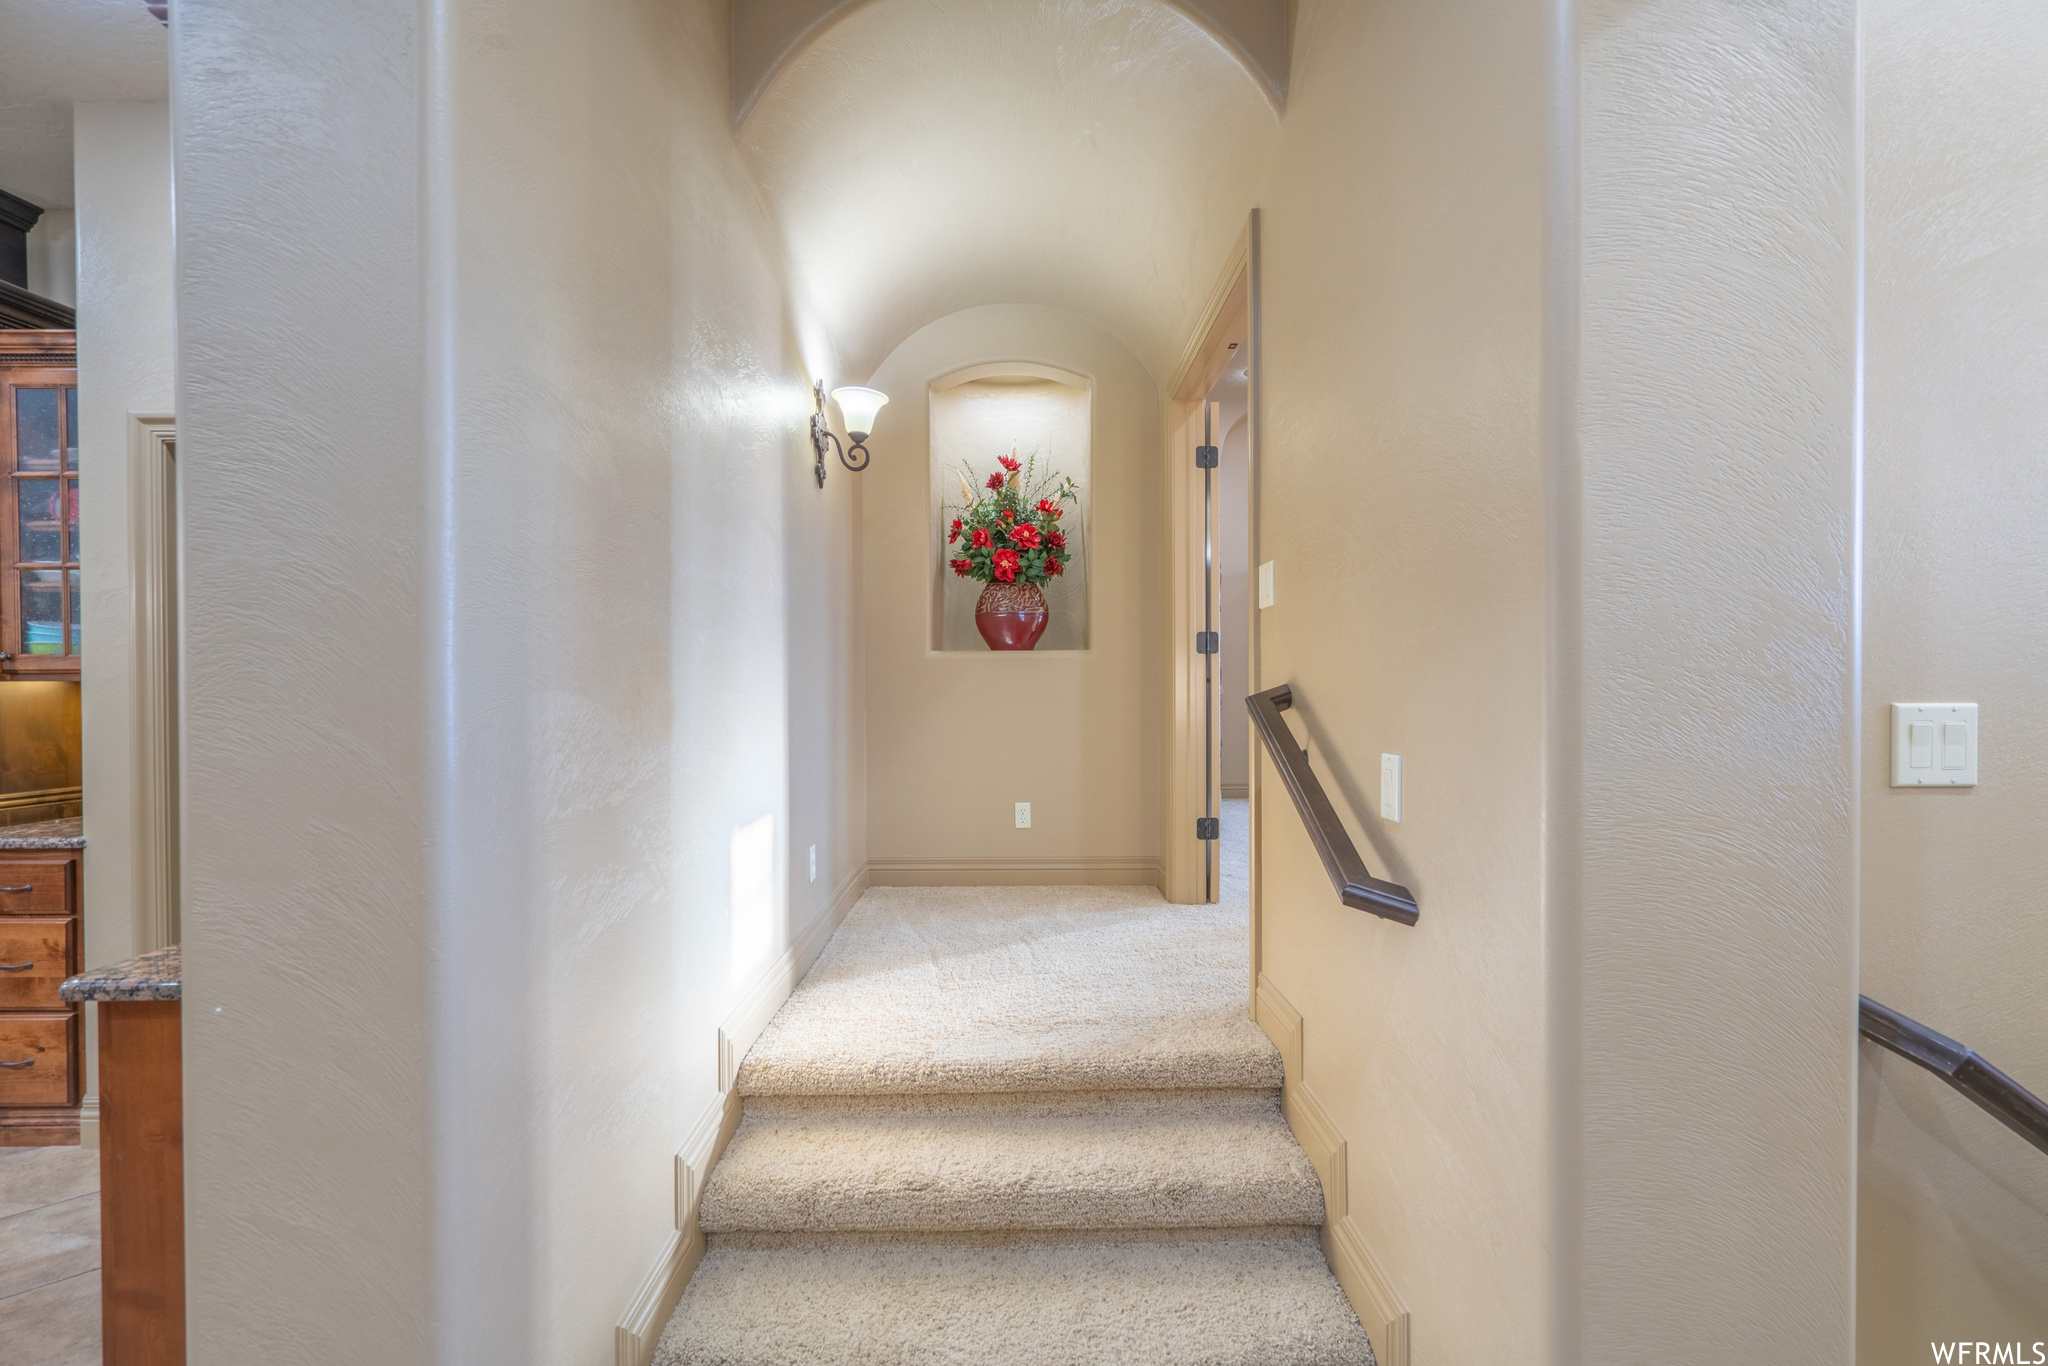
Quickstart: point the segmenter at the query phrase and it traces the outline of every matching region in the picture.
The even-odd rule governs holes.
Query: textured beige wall
[[[1293,724],[1372,870],[1410,885],[1422,900],[1420,925],[1405,928],[1339,905],[1296,814],[1262,759],[1263,971],[1304,1016],[1304,1076],[1349,1142],[1350,1216],[1411,1311],[1416,1363],[1527,1362],[1541,1352],[1548,1259],[1543,1155],[1544,1087],[1541,866],[1543,603],[1541,360],[1544,45],[1535,7],[1475,0],[1362,4],[1324,0],[1299,7],[1293,94],[1263,210],[1258,559],[1276,560],[1277,604],[1261,613],[1260,687],[1295,685]],[[1405,756],[1404,821],[1377,819],[1379,754]]]
[[[2048,901],[2048,846],[2039,828],[2048,806],[2048,724],[2039,711],[2048,662],[2048,563],[2041,554],[2048,500],[2048,132],[2048,10],[2030,0],[1872,0],[1864,9],[1868,303],[1862,982],[1864,992],[1974,1047],[2034,1091],[2048,1095],[2048,1026],[2039,983],[2048,959],[2041,918]],[[1935,1339],[2034,1343],[2048,1338],[2048,1160],[1973,1106],[1905,1061],[1865,1045],[1860,1098],[1858,1360],[1870,1366],[1925,1362]],[[1980,786],[1920,793],[1889,788],[1889,703],[1968,700],[1981,705]]]
[[[1559,702],[1581,701],[1582,716],[1559,720],[1548,855],[1559,864],[1551,970],[1565,1055],[1554,1059],[1562,1134],[1578,1142],[1559,1202],[1567,1360],[1592,1366],[1743,1361],[1846,1363],[1851,1357],[1856,938],[1854,644],[1856,260],[1856,4],[1599,0],[1580,9],[1576,309],[1560,310],[1578,343],[1577,378],[1559,406],[1577,418],[1576,462],[1558,466],[1576,499],[1557,526],[1564,599]]]
[[[1109,859],[1126,873],[1156,857],[1160,767],[1158,711],[1163,685],[1154,633],[1144,626],[1160,611],[1161,510],[1151,477],[1160,443],[1158,385],[1114,337],[1073,314],[1036,305],[993,305],[958,312],[923,327],[899,345],[868,382],[893,396],[871,443],[875,463],[861,476],[864,529],[869,858],[878,861],[967,859],[982,865],[967,881],[990,880],[987,863],[1006,861],[1082,863],[1050,877],[1053,881],[1093,881],[1087,865]],[[1092,562],[1091,647],[1086,651],[942,653],[929,650],[928,383],[967,366],[1002,360],[1036,361],[1092,380],[1090,552]],[[1033,803],[1033,828],[1014,828],[1017,801]]]
[[[755,964],[812,921],[862,856],[855,480],[814,487],[803,433],[809,405],[778,246],[725,127],[723,2],[444,5],[445,31],[419,32],[413,5],[273,15],[232,0],[194,0],[179,9],[182,427],[188,484],[187,1130],[192,1358],[207,1361],[609,1363],[613,1326],[673,1227],[673,1152],[716,1095],[715,1034]],[[734,835],[767,827],[766,926],[734,923],[753,895],[733,875]]]
[[[128,413],[169,413],[174,401],[173,252],[171,137],[167,103],[78,104],[73,111],[79,266],[80,485],[81,531],[89,552],[83,561],[81,716],[85,830],[89,847],[84,956],[93,965],[131,957],[136,945],[131,854],[134,679],[132,649],[131,567],[128,557]],[[97,1087],[96,1015],[88,1011],[87,1091]]]

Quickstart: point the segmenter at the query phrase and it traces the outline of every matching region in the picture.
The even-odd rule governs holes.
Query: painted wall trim
[[[81,1148],[96,1150],[100,1145],[100,1100],[97,1093],[88,1093],[82,1099],[79,1116],[79,1143]]]
[[[747,1051],[813,963],[838,925],[870,884],[869,868],[861,865],[848,873],[825,908],[755,980],[717,1031],[719,1089],[723,1092],[733,1091],[738,1069]]]
[[[1256,1019],[1282,1053],[1285,1072],[1282,1112],[1315,1169],[1324,1192],[1326,1215],[1321,1239],[1326,1259],[1367,1331],[1379,1366],[1410,1366],[1411,1314],[1348,1210],[1348,1142],[1303,1078],[1303,1019],[1269,979],[1260,974],[1256,994]]]
[[[135,950],[144,953],[179,942],[179,818],[178,691],[179,669],[177,512],[174,420],[171,414],[130,412],[127,441],[133,704],[131,767],[131,889]]]
[[[1031,858],[921,857],[913,856],[874,858],[868,865],[870,886],[1064,885],[1160,885],[1164,872],[1161,859],[1148,855],[1120,855]]]
[[[738,1127],[742,1109],[736,1091],[722,1090],[703,1113],[675,1155],[675,1226],[615,1327],[615,1366],[650,1366],[657,1344],[688,1282],[707,1250],[707,1241],[698,1223],[698,1208],[708,1175]]]

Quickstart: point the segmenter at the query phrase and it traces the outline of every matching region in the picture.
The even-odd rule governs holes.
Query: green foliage
[[[970,465],[959,475],[963,501],[946,505],[949,564],[956,576],[980,581],[1042,585],[1063,573],[1070,556],[1061,522],[1069,507],[1079,509],[1078,487],[1073,478],[1038,469],[1036,454],[1019,463],[1013,446],[1010,456],[998,458],[1003,471],[981,480]]]

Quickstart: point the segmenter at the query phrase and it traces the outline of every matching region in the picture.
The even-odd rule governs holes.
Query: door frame
[[[1164,647],[1167,653],[1166,776],[1162,836],[1163,893],[1171,903],[1201,903],[1217,882],[1220,842],[1203,843],[1194,838],[1195,820],[1205,810],[1205,797],[1220,793],[1220,725],[1208,736],[1203,705],[1228,705],[1220,693],[1221,670],[1206,690],[1195,636],[1202,628],[1203,581],[1221,602],[1218,565],[1203,565],[1203,483],[1193,462],[1208,394],[1234,356],[1228,343],[1237,341],[1250,350],[1247,391],[1247,452],[1248,554],[1256,564],[1260,437],[1259,218],[1255,208],[1212,289],[1163,398],[1168,606]],[[1251,765],[1252,856],[1251,901],[1251,982],[1258,971],[1259,884],[1257,858],[1260,806],[1259,765]],[[1254,605],[1239,637],[1250,654],[1250,680],[1255,691],[1260,686],[1256,632],[1257,612]],[[1219,622],[1227,637],[1238,634]]]

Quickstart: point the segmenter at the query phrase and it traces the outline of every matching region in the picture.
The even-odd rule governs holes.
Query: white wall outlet
[[[809,880],[815,883],[817,876],[817,851],[815,845],[810,845],[809,850]]]
[[[1380,812],[1382,819],[1397,823],[1401,821],[1401,793],[1402,759],[1400,755],[1382,754]]]
[[[1266,561],[1258,567],[1258,607],[1264,609],[1274,605],[1274,583],[1275,561]]]
[[[1945,787],[1976,786],[1978,763],[1978,704],[1892,704],[1892,787]]]
[[[1031,804],[1027,802],[1017,802],[1015,806],[1015,828],[1022,829],[1031,828]]]

